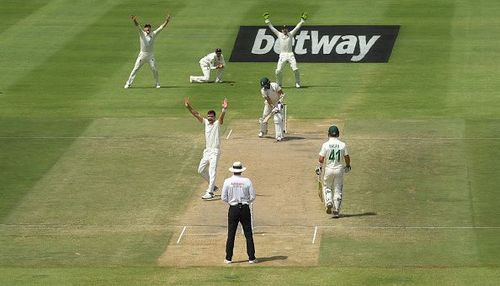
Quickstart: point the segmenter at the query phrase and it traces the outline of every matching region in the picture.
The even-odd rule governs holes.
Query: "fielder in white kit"
[[[217,83],[221,83],[224,70],[226,64],[220,48],[216,48],[215,52],[209,54],[204,57],[199,61],[200,67],[203,73],[203,76],[190,76],[190,82],[203,83],[208,82],[210,78],[210,74],[211,70],[216,69],[217,71],[217,75],[215,81]]]
[[[129,78],[125,84],[124,88],[130,88],[139,70],[145,63],[149,64],[155,80],[155,87],[160,88],[159,76],[158,73],[153,52],[154,42],[156,37],[166,26],[170,21],[171,17],[172,16],[168,15],[165,20],[155,31],[151,32],[151,24],[145,24],[143,29],[141,29],[136,16],[130,16],[138,30],[140,38],[140,52],[137,58],[133,69],[130,74]]]
[[[259,137],[262,137],[267,134],[268,130],[268,120],[272,115],[275,127],[275,137],[278,142],[283,140],[284,136],[283,127],[283,119],[282,112],[283,102],[285,94],[280,86],[276,82],[271,82],[266,76],[260,80],[261,90],[261,96],[265,99],[264,104],[264,108],[261,119],[259,119],[260,127]]]
[[[329,140],[323,144],[319,153],[319,158],[318,160],[321,165],[316,168],[316,174],[321,174],[322,165],[325,164],[325,168],[323,178],[323,195],[326,213],[331,214],[333,213],[333,218],[339,218],[343,191],[343,181],[344,173],[348,173],[351,169],[350,158],[346,144],[338,139],[339,135],[339,129],[333,124],[328,131]],[[332,195],[332,188],[333,190],[333,198]]]
[[[280,50],[279,58],[275,72],[278,84],[282,86],[283,81],[283,77],[282,73],[283,65],[287,62],[289,63],[294,73],[295,79],[295,85],[298,89],[301,87],[300,82],[300,75],[299,71],[293,51],[292,45],[294,36],[301,27],[307,18],[307,14],[303,13],[300,21],[293,30],[289,32],[287,27],[283,25],[282,32],[279,31],[274,27],[269,19],[269,13],[265,11],[264,15],[265,22],[273,33],[277,36],[279,42]]]
[[[215,185],[217,165],[220,155],[220,127],[223,123],[224,118],[228,104],[227,99],[224,99],[222,105],[222,111],[216,121],[216,114],[214,110],[209,110],[207,113],[207,119],[201,116],[198,111],[194,110],[188,98],[184,98],[184,102],[186,107],[190,112],[199,122],[204,124],[205,128],[205,136],[206,146],[203,152],[203,156],[199,163],[198,172],[208,183],[208,187],[205,193],[201,198],[207,200],[214,198],[214,194],[218,189]]]

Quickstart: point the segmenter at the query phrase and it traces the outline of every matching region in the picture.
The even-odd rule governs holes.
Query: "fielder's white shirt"
[[[203,118],[203,122],[205,126],[205,130],[206,148],[209,149],[219,149],[220,147],[220,137],[219,139],[220,125],[219,120],[215,120],[213,124],[210,124],[208,120],[205,118]]]
[[[298,24],[297,24],[295,28],[286,35],[279,31],[272,25],[270,21],[266,21],[266,22],[268,26],[271,30],[277,37],[279,42],[280,50],[280,54],[289,53],[293,53],[293,48],[292,46],[293,42],[293,38],[304,22],[303,18]]]
[[[271,81],[270,88],[268,89],[261,88],[261,94],[263,98],[269,97],[272,103],[275,104],[280,100],[280,95],[279,91],[281,91],[281,87],[276,83]]]
[[[346,144],[335,137],[330,137],[328,141],[323,144],[321,149],[319,155],[324,157],[326,161],[325,164],[326,168],[341,168],[345,167],[345,163],[344,156],[349,155],[348,150]]]
[[[214,52],[207,55],[200,60],[200,64],[205,65],[203,66],[208,66],[212,69],[214,69],[220,64],[224,65],[225,67],[225,63],[223,55],[221,53],[220,57],[217,57],[217,54]]]
[[[251,181],[247,178],[239,175],[233,175],[232,177],[228,178],[224,181],[221,197],[221,200],[233,206],[240,204],[249,204],[255,200],[256,194]]]
[[[161,26],[154,31],[150,32],[149,36],[138,24],[137,28],[139,29],[140,41],[140,52],[142,53],[151,54],[153,53],[153,49],[154,41],[157,35],[162,30]]]

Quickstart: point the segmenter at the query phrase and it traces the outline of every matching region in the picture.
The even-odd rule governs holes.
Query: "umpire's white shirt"
[[[325,164],[326,168],[330,168],[334,169],[341,168],[345,167],[345,163],[344,156],[349,155],[348,150],[346,144],[335,137],[330,137],[328,141],[323,144],[321,149],[319,155],[325,158],[326,162]]]
[[[221,64],[225,66],[225,61],[223,56],[221,53],[220,58],[219,58],[215,52],[213,52],[204,57],[200,60],[200,65],[206,66],[212,68],[210,69],[215,69],[217,66]]]
[[[215,120],[213,124],[210,124],[208,120],[205,118],[203,118],[203,122],[205,126],[206,149],[219,149],[220,147],[220,140],[219,136],[220,128],[220,124],[219,120]]]
[[[256,194],[251,181],[247,178],[242,176],[236,175],[231,176],[233,177],[227,178],[224,182],[221,196],[221,200],[233,206],[240,204],[249,204],[255,200]]]
[[[271,81],[270,88],[268,89],[261,88],[261,94],[263,98],[269,97],[272,103],[275,104],[280,100],[280,95],[279,91],[281,91],[281,87],[276,83]]]

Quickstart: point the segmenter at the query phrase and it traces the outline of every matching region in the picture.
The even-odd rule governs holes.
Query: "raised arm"
[[[191,114],[201,123],[203,122],[203,118],[199,113],[198,111],[194,110],[189,100],[190,99],[186,97],[185,99],[184,97],[184,104]]]
[[[139,22],[137,20],[137,16],[133,15],[131,15],[131,18],[136,27],[139,27]]]
[[[132,14],[131,18],[139,33],[140,37],[144,40],[145,40],[145,36],[142,28],[139,23],[137,19],[137,16],[133,15]]]
[[[169,15],[168,14],[165,20],[154,32],[155,34],[161,32],[167,25],[170,22],[171,16]]]
[[[292,31],[290,31],[290,35],[292,36],[296,36],[295,35],[297,32],[301,27],[305,21],[303,21],[305,20],[301,18],[300,22],[298,23]]]
[[[222,105],[222,110],[220,114],[218,119],[221,126],[223,123],[223,122],[228,105],[227,98],[224,98]]]
[[[265,20],[265,22],[273,33],[278,37],[280,32],[274,27],[269,19],[269,14],[270,13],[266,12],[263,15],[263,16]]]

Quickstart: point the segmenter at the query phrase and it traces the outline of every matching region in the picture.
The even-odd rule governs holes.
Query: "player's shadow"
[[[286,135],[283,139],[283,141],[301,140],[307,139],[304,137],[300,136]]]
[[[269,261],[284,260],[288,259],[288,256],[284,256],[278,255],[277,256],[261,257],[257,257],[258,263],[267,262]],[[248,263],[248,260],[239,260],[238,261],[234,261],[231,263]]]
[[[349,214],[341,214],[341,218],[357,217],[364,216],[374,216],[378,214],[375,212],[363,212],[365,213]]]
[[[224,81],[217,84],[233,84],[237,82],[233,81],[228,81],[224,80]],[[213,83],[215,83],[214,81]]]
[[[167,86],[162,86],[159,88],[148,86],[135,86],[128,88],[131,89],[163,89],[173,89],[182,88],[186,88],[186,86],[179,86],[169,85]]]

